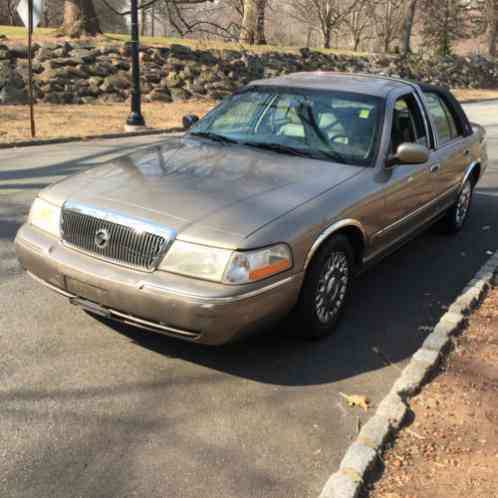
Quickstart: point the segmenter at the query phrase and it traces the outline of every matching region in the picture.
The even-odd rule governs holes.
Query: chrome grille
[[[144,271],[153,271],[157,266],[174,238],[174,231],[157,227],[145,221],[128,218],[120,214],[85,206],[77,206],[66,203],[63,209],[61,224],[63,241],[68,245],[108,261],[113,262]]]

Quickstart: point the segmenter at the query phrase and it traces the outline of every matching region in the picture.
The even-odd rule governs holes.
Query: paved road
[[[337,335],[322,343],[304,343],[286,338],[283,326],[270,335],[220,349],[212,349],[99,322],[33,282],[20,271],[13,254],[12,240],[38,190],[54,180],[102,161],[116,153],[118,146],[135,147],[137,139],[0,151],[0,497],[55,497],[244,497],[316,497],[366,416],[345,406],[338,392],[369,395],[375,405],[387,393],[402,367],[452,301],[486,259],[488,251],[498,250],[498,103],[468,106],[472,119],[488,125],[492,166],[477,192],[471,220],[461,235],[451,239],[430,230],[361,278],[355,293],[356,306],[351,308]]]

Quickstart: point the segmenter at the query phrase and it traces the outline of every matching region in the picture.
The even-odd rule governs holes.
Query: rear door
[[[424,95],[427,107],[437,139],[437,149],[435,155],[435,162],[433,166],[433,186],[441,208],[451,204],[455,201],[460,182],[466,168],[471,160],[471,152],[467,143],[468,138],[464,137],[464,132],[456,114],[450,104],[446,102],[443,96],[435,92],[425,91]]]

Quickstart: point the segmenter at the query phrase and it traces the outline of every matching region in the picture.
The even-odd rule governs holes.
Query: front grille
[[[92,214],[82,213],[81,209],[75,210],[64,206],[62,217],[62,236],[65,243],[102,259],[120,264],[143,271],[153,271],[161,259],[173,238],[144,230],[146,223],[142,221],[139,227],[135,227],[130,219],[130,224],[118,223],[105,218],[93,215],[98,214],[97,210],[89,210]],[[120,216],[119,221],[126,221],[125,217]]]

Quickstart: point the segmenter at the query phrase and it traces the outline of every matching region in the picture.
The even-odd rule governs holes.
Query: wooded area
[[[142,35],[213,39],[259,45],[269,43],[276,45],[351,49],[357,51],[389,53],[432,50],[439,55],[449,55],[459,46],[466,43],[470,51],[496,56],[498,0],[379,0],[374,2],[367,0],[139,0],[141,31]],[[58,28],[62,34],[75,38],[83,36],[96,36],[103,32],[127,32],[129,21],[129,2],[117,0],[47,0],[42,26]],[[0,6],[0,24],[20,24],[15,10],[18,0],[4,0]]]

